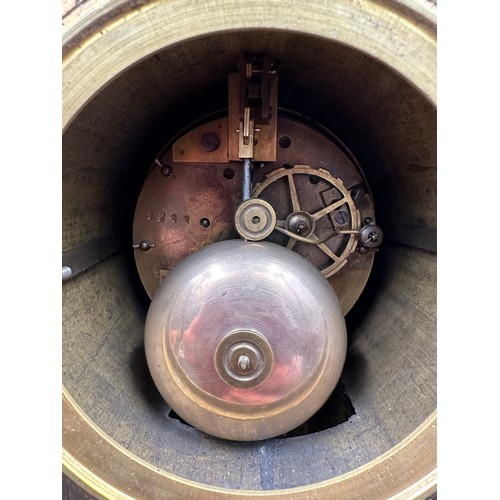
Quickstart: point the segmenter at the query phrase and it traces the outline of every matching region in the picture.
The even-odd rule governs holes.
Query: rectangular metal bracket
[[[252,140],[253,156],[247,156],[251,153],[247,147],[241,152],[241,124],[244,120],[245,107],[243,92],[242,77],[241,73],[229,73],[228,123],[229,161],[235,161],[245,158],[253,158],[253,161],[276,161],[277,133],[278,75],[274,73],[267,73],[263,80],[261,95],[262,104],[266,109],[253,109],[249,120],[253,121],[253,132],[254,136]],[[240,71],[246,71],[244,67]]]

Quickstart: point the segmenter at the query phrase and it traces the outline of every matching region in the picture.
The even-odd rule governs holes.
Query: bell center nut
[[[195,427],[209,434],[226,439],[246,441],[275,437],[296,428],[316,412],[327,400],[339,380],[346,356],[347,340],[345,321],[337,296],[327,280],[315,266],[295,252],[273,243],[236,240],[228,240],[210,245],[192,254],[167,275],[154,297],[147,317],[145,343],[147,360],[154,381],[163,397],[179,416]]]

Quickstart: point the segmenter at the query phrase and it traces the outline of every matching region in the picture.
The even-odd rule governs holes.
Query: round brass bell
[[[148,365],[155,383],[163,397],[179,416],[195,427],[209,434],[232,440],[260,440],[280,435],[297,427],[311,416],[322,406],[337,384],[345,361],[347,342],[345,321],[336,294],[317,268],[298,254],[275,244],[231,240],[211,245],[191,255],[167,275],[153,299],[146,322],[145,345]]]

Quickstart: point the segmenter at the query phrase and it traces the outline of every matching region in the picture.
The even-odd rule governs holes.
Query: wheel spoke
[[[311,216],[315,221],[327,215],[344,204],[345,204],[347,199],[343,198],[339,200],[338,200],[330,205],[311,215]]]
[[[298,199],[298,197],[295,184],[292,173],[288,173],[287,178],[288,176],[288,180],[293,212],[297,212],[300,211],[300,205]]]
[[[319,248],[328,256],[334,261],[334,263],[338,261],[339,260],[339,256],[334,253],[325,243],[323,243],[316,246]]]
[[[292,250],[297,242],[297,240],[293,238],[290,238],[286,247],[287,249]]]

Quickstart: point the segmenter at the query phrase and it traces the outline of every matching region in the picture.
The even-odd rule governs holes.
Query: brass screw
[[[215,133],[210,132],[206,132],[201,135],[200,140],[200,145],[202,149],[206,152],[212,152],[218,149],[220,143],[219,138]]]

